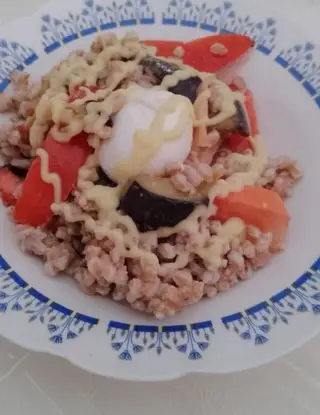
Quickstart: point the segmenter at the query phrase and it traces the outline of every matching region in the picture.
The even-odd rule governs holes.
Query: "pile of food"
[[[289,223],[289,215],[284,203],[301,175],[296,162],[286,157],[270,159],[259,131],[252,94],[241,77],[235,77],[229,85],[218,78],[220,71],[242,58],[254,45],[245,35],[221,35],[198,39],[192,42],[140,41],[135,34],[129,33],[121,39],[112,34],[97,37],[89,51],[75,51],[57,65],[36,84],[31,82],[27,73],[12,73],[12,95],[1,94],[0,110],[11,118],[0,126],[0,195],[15,225],[16,234],[23,251],[41,257],[49,275],[66,274],[72,277],[86,294],[108,296],[117,301],[126,301],[135,309],[163,318],[170,316],[205,297],[212,298],[251,276],[254,271],[266,265],[274,253],[283,250]]]

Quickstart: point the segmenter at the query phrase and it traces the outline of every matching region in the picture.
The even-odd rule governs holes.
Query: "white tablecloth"
[[[99,415],[105,414],[158,415],[267,415],[271,414],[310,415],[318,415],[320,411],[320,336],[301,349],[269,365],[241,373],[231,375],[209,376],[192,375],[178,380],[161,383],[133,383],[101,378],[87,373],[58,358],[29,352],[0,338],[0,413],[11,415],[15,414],[34,415]],[[312,39],[320,38],[319,24],[320,8],[320,0],[269,0],[269,4],[279,8],[293,20],[302,21],[309,31]],[[44,0],[2,0],[0,6],[0,23],[29,13],[44,2]],[[254,0],[257,4],[265,0]]]

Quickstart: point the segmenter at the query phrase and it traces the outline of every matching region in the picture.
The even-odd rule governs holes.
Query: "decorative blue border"
[[[220,318],[222,323],[226,329],[239,335],[242,339],[251,341],[256,345],[266,344],[269,340],[269,333],[278,323],[289,324],[291,316],[298,313],[307,313],[320,314],[320,257],[309,270],[290,286],[269,299],[243,311]],[[33,288],[16,273],[0,254],[0,313],[21,312],[27,315],[30,323],[38,321],[47,328],[50,341],[57,344],[79,337],[85,331],[90,330],[99,324],[99,319],[75,312],[53,301]],[[134,355],[146,351],[154,351],[160,356],[166,351],[176,351],[182,353],[191,360],[199,360],[210,345],[211,336],[214,332],[212,321],[208,321],[186,325],[157,326],[149,325],[131,325],[122,322],[110,321],[107,325],[107,333],[112,348],[121,360],[132,360]],[[43,16],[41,32],[44,51],[48,54],[60,47],[83,36],[118,27],[151,24],[155,23],[155,15],[147,0],[128,0],[119,5],[114,2],[103,6],[92,0],[86,0],[80,14],[69,13],[64,19],[59,19],[49,14]],[[257,50],[268,56],[274,50],[277,33],[277,22],[270,18],[260,22],[253,22],[249,16],[238,16],[231,1],[225,1],[219,7],[211,8],[204,3],[199,5],[189,0],[171,0],[162,15],[162,24],[167,25],[180,25],[186,27],[197,27],[213,33],[242,33],[252,37],[256,43]],[[320,66],[316,62],[314,56],[315,45],[308,42],[282,51],[273,59],[299,82],[320,108]],[[0,39],[0,93],[10,84],[10,73],[16,69],[21,70],[37,60],[38,56],[35,51],[18,43]]]
[[[35,62],[38,58],[38,56],[33,49],[23,46],[19,43],[15,42],[11,42],[4,39],[0,39],[0,93],[4,91],[6,87],[10,84],[10,75],[13,71],[18,70],[24,70],[25,66],[29,65]]]
[[[46,326],[50,336],[49,340],[56,344],[60,344],[67,340],[74,339],[81,335],[85,330],[89,331],[98,324],[99,319],[75,312],[53,301],[33,288],[14,271],[0,254],[0,313],[4,314],[10,312],[22,312],[28,315],[28,322],[32,323],[37,321]]]
[[[194,3],[190,0],[171,0],[168,5],[162,16],[162,23],[165,25],[177,25],[194,28],[200,28],[209,32],[216,33],[239,33],[247,35],[255,40],[256,49],[265,55],[270,55],[275,48],[277,33],[277,21],[272,18],[266,18],[264,21],[254,22],[249,15],[241,16],[235,11],[235,7],[231,1],[224,1],[219,7],[210,7],[204,2],[200,6],[198,2]],[[314,44],[308,42],[304,44],[295,45],[288,49],[281,51],[275,59],[276,62],[285,69],[299,82],[314,100],[316,104],[320,107],[320,65],[316,63],[313,54],[315,48]]]
[[[60,19],[54,16],[47,14],[42,17],[42,23],[41,32],[44,51],[48,54],[54,51],[63,45],[68,43],[81,37],[91,35],[100,31],[109,30],[118,27],[124,27],[140,25],[149,25],[155,23],[155,14],[147,0],[127,0],[122,4],[114,1],[108,5],[102,5],[92,0],[84,0],[84,7],[79,14],[74,14],[70,12],[66,18]]]
[[[275,59],[276,63],[288,71],[290,75],[294,77],[299,82],[300,82],[309,95],[312,97],[320,109],[320,65],[316,63],[313,54],[315,47],[312,43],[308,42],[307,43],[295,45],[288,49],[281,51]]]
[[[272,18],[268,18],[263,21],[256,22],[252,21],[250,15],[241,16],[237,14],[232,2],[228,1],[223,2],[219,7],[211,7],[204,2],[200,6],[198,2],[193,3],[191,0],[171,0],[162,17],[162,23],[165,25],[180,25],[186,27],[199,28],[214,33],[235,33],[249,35],[255,42],[256,48],[265,55],[269,55],[275,47],[275,41],[277,34],[276,20]]]
[[[262,302],[242,312],[223,317],[221,320],[227,330],[231,330],[240,336],[243,340],[251,340],[257,345],[266,344],[269,340],[267,335],[275,325],[282,323],[289,325],[290,317],[297,313],[304,313],[311,312],[315,315],[320,315],[320,256],[309,270],[293,283],[290,287],[285,289],[273,296],[267,301]]]
[[[188,356],[188,360],[198,360],[202,358],[202,353],[210,346],[210,336],[215,332],[211,321],[206,321],[188,325],[153,326],[141,325],[131,325],[115,321],[110,321],[107,327],[107,333],[111,340],[111,345],[113,349],[119,353],[118,357],[122,360],[131,360],[135,354],[148,350],[156,351],[158,357],[166,350],[171,351],[175,350]]]

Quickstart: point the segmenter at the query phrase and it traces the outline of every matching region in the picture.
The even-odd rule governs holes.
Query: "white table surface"
[[[237,374],[213,376],[193,375],[174,381],[158,383],[134,383],[101,378],[87,373],[59,358],[28,352],[0,337],[0,414],[49,415],[102,415],[106,414],[155,415],[261,415],[273,414],[314,415],[320,414],[320,336],[301,349],[269,365]],[[319,25],[320,7],[320,0],[269,0],[269,4],[282,9],[283,13],[290,14],[291,19],[304,22],[313,40],[320,37]],[[10,19],[30,13],[46,0],[0,0],[0,25]],[[258,3],[265,0],[254,0]]]

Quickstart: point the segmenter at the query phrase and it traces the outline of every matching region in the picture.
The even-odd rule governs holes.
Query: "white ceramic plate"
[[[87,48],[98,31],[112,30],[120,34],[133,29],[144,38],[177,39],[184,40],[219,32],[233,32],[246,33],[256,40],[256,51],[242,72],[256,97],[258,114],[262,131],[271,154],[287,154],[300,160],[305,176],[288,206],[292,217],[288,246],[285,253],[274,258],[271,265],[257,274],[253,280],[242,284],[213,301],[203,301],[160,325],[159,321],[135,312],[124,306],[105,299],[88,297],[82,294],[69,278],[49,278],[44,274],[42,263],[19,252],[12,228],[1,205],[0,278],[0,331],[2,335],[25,347],[62,356],[89,371],[118,378],[138,380],[156,380],[173,378],[189,372],[223,373],[246,369],[269,361],[299,346],[320,331],[320,264],[318,243],[320,226],[318,182],[318,155],[320,151],[320,142],[317,138],[320,118],[320,60],[319,49],[294,27],[272,12],[255,7],[246,0],[230,2],[211,0],[205,4],[196,0],[85,0],[69,1],[53,1],[29,18],[21,19],[2,29],[0,37],[0,89],[4,90],[9,84],[8,77],[11,70],[24,68],[35,76],[41,75],[72,49]]]

